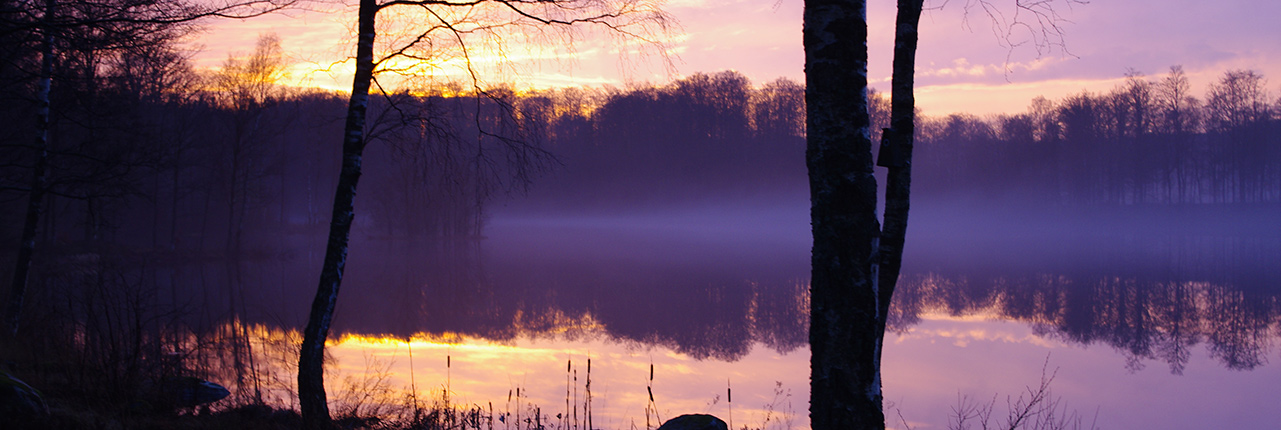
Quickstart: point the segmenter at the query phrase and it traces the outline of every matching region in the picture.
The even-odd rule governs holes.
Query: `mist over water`
[[[665,413],[720,411],[719,394],[730,384],[756,407],[790,388],[794,427],[805,427],[811,233],[804,156],[803,87],[783,79],[757,88],[739,74],[693,75],[668,87],[505,95],[507,103],[434,92],[397,95],[413,109],[443,114],[454,136],[430,136],[403,127],[369,148],[345,276],[332,331],[340,343],[334,368],[366,378],[365,355],[394,361],[395,384],[439,384],[440,368],[415,368],[407,349],[426,362],[447,363],[444,380],[480,403],[518,386],[557,389],[542,399],[557,405],[564,362],[597,356],[599,386],[629,387],[597,394],[624,407],[598,410],[621,429],[633,418],[647,363],[684,385],[661,389]],[[941,427],[958,392],[978,398],[1018,393],[1054,368],[1064,396],[1083,412],[1099,408],[1103,428],[1266,427],[1278,369],[1271,363],[1281,328],[1281,195],[1276,151],[1277,120],[1139,131],[1104,109],[1108,100],[1085,93],[1056,104],[1041,99],[1038,111],[986,120],[964,115],[922,120],[902,280],[894,300],[885,355],[885,391],[916,428]],[[314,143],[337,134],[341,99],[310,93],[264,110],[302,112],[306,120],[282,126],[281,133],[241,140],[248,152],[226,147],[226,131],[181,128],[194,138],[171,149],[172,164],[132,172],[115,190],[77,200],[56,197],[43,224],[28,319],[95,349],[81,355],[113,365],[125,337],[179,340],[132,355],[140,362],[210,338],[231,338],[231,358],[204,366],[237,370],[229,385],[245,394],[243,351],[272,349],[274,370],[289,373],[289,337],[304,325],[325,248],[326,216],[337,153],[318,150]],[[67,164],[57,182],[74,191],[92,182],[94,169]],[[545,144],[546,154],[526,147],[517,155],[496,129]],[[195,104],[170,109],[180,117],[202,118],[227,108]],[[21,209],[14,204],[0,215],[17,221]],[[249,342],[249,326],[272,341]],[[381,98],[371,108],[385,114],[393,111]],[[1176,405],[1175,412],[1158,413],[1152,404]],[[145,330],[120,321],[149,320]],[[872,104],[884,115],[883,97]]]
[[[805,346],[810,243],[807,207],[800,196],[647,207],[569,208],[559,212],[524,209],[517,201],[491,214],[482,241],[426,241],[357,235],[334,327],[338,333],[408,337],[418,333],[456,333],[497,340],[547,333],[593,331],[606,339],[669,347],[696,357],[735,360],[750,352],[757,342],[784,353]],[[941,313],[1022,322],[1049,336],[1069,340],[1078,345],[1109,344],[1136,362],[1180,361],[1154,350],[1172,327],[1196,327],[1181,341],[1220,349],[1222,365],[1237,368],[1264,365],[1274,339],[1281,272],[1273,263],[1281,257],[1281,233],[1269,219],[1274,209],[1046,208],[926,200],[914,206],[904,261],[903,283],[896,295],[894,328],[908,331],[926,314]],[[286,328],[302,327],[306,309],[296,297],[310,296],[320,256],[302,246],[280,258],[253,259],[231,266],[203,263],[162,268],[172,274],[156,278],[177,302],[202,304],[214,311],[198,314],[210,324],[230,316]],[[1248,323],[1236,328],[1219,324],[1219,334],[1207,334],[1207,317],[1231,316]],[[1172,308],[1181,315],[1161,316]]]
[[[903,279],[895,301],[886,366],[887,398],[895,399],[914,425],[944,422],[958,391],[978,397],[1018,392],[1037,381],[1047,358],[1067,401],[1088,416],[1098,407],[1102,426],[1188,428],[1227,422],[1260,425],[1270,418],[1249,399],[1226,404],[1217,399],[1265,389],[1258,385],[1274,378],[1281,272],[1271,263],[1281,256],[1281,243],[1265,209],[1226,214],[1213,210],[1166,211],[1148,215],[1137,210],[1069,210],[926,203],[919,205],[910,231]],[[499,339],[566,335],[556,318],[590,315],[598,338],[608,343],[667,349],[702,360],[708,371],[761,354],[776,354],[796,368],[806,367],[805,330],[809,243],[806,209],[797,205],[749,203],[553,214],[545,211],[494,213],[479,253],[484,268],[479,277],[492,291],[443,294],[433,287],[413,313],[397,317],[418,322],[413,331],[441,327],[439,320],[458,317],[470,321],[455,327],[493,327],[494,332],[471,332]],[[1196,409],[1196,417],[1157,412],[1145,405],[1155,401],[1188,405],[1192,398],[1221,406],[1217,412]],[[788,385],[803,392],[806,382],[803,372]],[[590,331],[581,326],[562,339],[571,341]],[[1167,388],[1161,393],[1139,388],[1153,383]],[[543,336],[504,327],[545,330]],[[345,308],[344,318],[362,319]]]
[[[1186,423],[1264,425],[1272,418],[1245,399],[1212,412],[1197,410],[1196,419],[1152,412],[1150,402],[1184,404],[1263,390],[1259,384],[1275,381],[1281,293],[1281,235],[1270,219],[1275,208],[1071,208],[924,199],[913,207],[902,280],[895,299],[886,348],[886,394],[917,429],[944,424],[958,391],[978,398],[1017,393],[1039,380],[1047,359],[1066,402],[1086,415],[1099,408],[1103,427],[1196,428]],[[771,396],[775,381],[792,391],[794,427],[805,427],[809,256],[808,204],[798,195],[683,204],[563,208],[556,212],[512,202],[490,213],[483,240],[417,240],[359,233],[355,238],[334,325],[335,339],[350,335],[392,339],[455,339],[457,346],[415,347],[418,381],[435,381],[424,365],[451,354],[458,368],[452,384],[474,402],[510,387],[496,382],[536,374],[552,383],[563,375],[565,357],[597,357],[597,385],[619,387],[654,356],[680,357],[667,365],[699,375],[728,375],[742,399]],[[196,262],[157,266],[160,297],[206,311],[189,315],[192,327],[215,327],[231,319],[292,331],[305,324],[305,298],[314,292],[320,256],[318,238],[293,236],[287,253],[235,262]],[[722,387],[668,385],[663,392],[673,413],[701,412]],[[353,344],[337,348],[342,369],[360,368],[364,354],[391,354],[399,384],[410,371],[406,353]],[[501,367],[459,351],[492,342],[529,350]],[[609,395],[629,417],[624,395],[616,391]]]

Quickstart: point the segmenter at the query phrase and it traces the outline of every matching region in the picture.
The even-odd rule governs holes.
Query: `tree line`
[[[1054,101],[1039,97],[1033,100],[1027,112],[982,118],[962,113],[923,121],[921,135],[921,190],[926,193],[960,193],[970,191],[1034,198],[1043,202],[1071,205],[1195,204],[1248,204],[1281,203],[1281,100],[1271,100],[1264,76],[1251,70],[1228,70],[1210,87],[1202,99],[1194,96],[1183,68],[1174,65],[1165,76],[1155,80],[1133,71],[1126,74],[1124,83],[1105,93],[1082,92]]]
[[[804,187],[800,149],[805,135],[804,86],[784,78],[757,86],[739,72],[696,74],[664,85],[520,91],[497,87],[478,95],[447,85],[404,91],[373,99],[370,156],[381,167],[366,174],[369,213],[358,221],[369,236],[479,237],[494,200],[529,187],[543,204],[565,207],[675,203],[794,194]],[[177,47],[160,43],[109,51],[65,51],[57,63],[59,85],[52,88],[47,206],[41,240],[56,246],[84,247],[99,241],[166,251],[234,252],[280,244],[279,234],[315,232],[323,226],[335,179],[325,170],[339,163],[337,154],[322,149],[326,134],[340,131],[343,99],[337,93],[286,88],[278,83],[287,65],[277,39],[267,35],[250,54],[230,57],[214,72],[195,72]],[[967,114],[918,118],[917,191],[925,199],[955,195],[993,195],[1070,205],[1275,203],[1281,200],[1281,122],[1262,76],[1253,71],[1227,71],[1202,100],[1191,96],[1186,75],[1177,67],[1157,81],[1132,72],[1122,85],[1107,93],[1084,92],[1055,101],[1037,97],[1027,112],[983,118]],[[13,204],[24,200],[38,152],[26,142],[34,123],[15,120],[6,131],[3,173],[3,197]],[[30,85],[15,75],[8,82],[9,118],[23,118],[30,110]],[[874,131],[888,123],[889,101],[873,92],[870,105]],[[22,225],[19,205],[10,204],[4,214],[10,226]],[[428,120],[405,127],[406,112]],[[18,232],[10,227],[4,233],[13,241]]]
[[[1281,203],[1281,100],[1271,100],[1263,75],[1249,70],[1226,70],[1201,99],[1194,96],[1183,68],[1176,66],[1162,79],[1150,79],[1136,72],[1128,73],[1123,84],[1105,93],[1081,92],[1056,101],[1037,96],[1026,112],[983,117],[962,113],[938,117],[917,115],[915,141],[920,153],[914,159],[918,197],[928,199],[956,196],[985,196],[1070,206],[1125,205],[1248,204]],[[625,89],[565,89],[533,96],[549,110],[548,148],[565,167],[536,185],[535,195],[553,205],[618,205],[685,202],[795,193],[804,188],[800,149],[805,137],[804,86],[784,78],[756,87],[742,74],[729,71],[712,74],[696,74],[664,86],[638,86]],[[874,142],[889,124],[890,102],[874,90],[868,99]]]
[[[213,2],[170,0],[75,2],[15,0],[0,2],[0,98],[14,102],[4,105],[9,135],[0,137],[5,153],[0,158],[0,199],[27,204],[6,205],[1,216],[12,229],[0,234],[18,243],[5,321],[10,336],[17,335],[30,279],[44,282],[68,256],[101,262],[104,256],[144,253],[150,263],[171,256],[183,263],[213,258],[230,260],[232,309],[244,289],[236,274],[247,253],[273,253],[318,245],[290,243],[290,236],[317,237],[323,221],[331,227],[316,303],[329,302],[327,310],[318,305],[306,331],[299,375],[299,395],[308,427],[323,427],[329,422],[320,375],[323,345],[342,273],[354,211],[352,204],[366,143],[380,143],[364,159],[382,163],[368,174],[375,206],[362,221],[362,233],[440,238],[479,237],[486,203],[498,190],[523,186],[548,157],[513,106],[515,92],[502,88],[479,89],[470,59],[463,68],[473,77],[471,84],[385,90],[376,77],[392,59],[411,58],[420,66],[390,70],[401,75],[439,67],[438,54],[463,56],[485,44],[521,35],[533,42],[565,34],[539,28],[595,24],[631,38],[666,34],[669,17],[654,5],[643,1],[558,1],[534,5],[512,2],[361,1],[358,16],[356,74],[349,102],[343,107],[342,95],[314,90],[288,90],[277,83],[285,67],[277,38],[264,35],[251,55],[230,58],[213,73],[193,72],[179,43],[198,30],[196,22],[208,18],[249,18],[291,7],[294,0],[233,0]],[[374,46],[378,11],[411,9],[433,24],[406,28],[419,36]],[[323,150],[324,136],[341,136],[341,152]],[[332,218],[316,219],[329,202]],[[313,190],[337,189],[330,200]],[[318,173],[342,166],[337,178]],[[34,259],[38,243],[46,258]],[[660,39],[645,39],[651,45],[662,46]],[[441,10],[467,10],[459,16]],[[478,43],[470,35],[489,37]],[[379,88],[370,100],[371,84]]]
[[[285,255],[298,248],[318,249],[336,183],[332,168],[343,163],[331,137],[343,134],[344,94],[280,86],[286,64],[277,39],[265,35],[250,54],[229,57],[219,69],[197,72],[177,43],[194,28],[170,23],[164,16],[99,20],[92,4],[68,4],[69,12],[54,12],[58,2],[48,1],[44,14],[0,4],[0,38],[7,38],[0,64],[0,108],[8,126],[0,132],[0,198],[4,240],[22,245],[2,251],[30,255],[31,243],[52,257],[35,263],[40,282],[58,282],[56,272],[93,292],[127,292],[104,279],[104,257],[144,252],[149,258],[129,259],[144,266],[163,256],[183,261]],[[804,85],[783,78],[758,86],[736,71],[694,75],[663,85],[521,91],[507,87],[481,89],[457,84],[408,88],[371,97],[362,141],[371,143],[364,159],[377,168],[366,170],[357,233],[377,237],[478,238],[495,198],[531,186],[555,206],[636,205],[758,198],[764,194],[797,195],[806,186],[802,153],[807,127]],[[979,192],[1070,205],[1276,203],[1281,196],[1277,140],[1281,102],[1271,102],[1262,76],[1252,71],[1228,71],[1202,99],[1192,98],[1185,74],[1177,68],[1156,82],[1132,72],[1121,87],[1105,94],[1083,93],[1053,102],[1040,97],[1026,113],[983,118],[963,114],[916,120],[918,196],[933,197]],[[891,102],[873,92],[867,100],[874,141],[890,121]],[[102,310],[91,296],[67,325],[67,339]],[[244,285],[229,285],[230,313],[243,306]],[[68,275],[69,261],[92,266]],[[141,294],[126,298],[139,308],[146,301]],[[240,277],[234,266],[226,277]]]
[[[104,243],[136,249],[204,255],[234,253],[277,245],[281,235],[318,232],[328,223],[327,212],[336,178],[330,172],[341,160],[325,143],[341,132],[344,105],[341,93],[287,88],[279,83],[287,65],[276,37],[265,34],[250,54],[229,57],[220,68],[210,71],[193,70],[186,54],[173,44],[154,44],[142,48],[84,54],[66,51],[56,62],[57,83],[50,92],[51,115],[47,169],[48,193],[40,240],[55,247],[87,250]],[[491,91],[488,95],[460,95],[443,86],[411,96],[403,92],[376,99],[371,105],[370,135],[377,144],[369,156],[382,167],[368,173],[370,213],[362,222],[368,234],[431,237],[478,236],[485,202],[543,163],[544,154],[535,150],[518,154],[506,153],[509,140],[528,140],[510,105],[514,92]],[[27,141],[33,125],[19,120],[30,116],[30,86],[10,81],[8,118],[2,174],[6,226],[22,226],[19,202],[25,201],[38,152]],[[416,116],[432,118],[413,127],[403,126],[398,110],[413,110]],[[15,230],[5,229],[6,236],[16,243]]]
[[[741,73],[727,71],[710,74],[698,73],[665,85],[635,85],[625,88],[569,88],[537,93],[520,106],[545,106],[547,147],[561,166],[533,184],[531,203],[564,208],[588,208],[661,205],[748,198],[763,192],[791,195],[804,184],[803,146],[805,129],[804,86],[788,79],[778,79],[757,87]]]

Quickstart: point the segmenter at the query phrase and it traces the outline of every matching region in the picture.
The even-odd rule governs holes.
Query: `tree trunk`
[[[882,344],[890,304],[901,266],[909,206],[910,173],[915,115],[913,91],[914,61],[922,0],[899,0],[896,26],[891,125],[883,134],[879,164],[888,168],[884,231],[876,216],[877,185],[873,175],[867,90],[866,5],[864,1],[810,0],[806,2],[804,40],[806,52],[807,158],[810,179],[813,238],[811,292],[811,421],[814,429],[884,429],[880,371]]]
[[[32,174],[32,182],[17,260],[11,285],[9,300],[5,310],[5,321],[9,335],[16,335],[23,305],[25,299],[31,263],[35,249],[37,228],[43,209],[43,202],[48,184],[47,174],[48,154],[48,133],[50,118],[50,97],[53,63],[53,35],[52,26],[45,25],[41,50],[42,60],[37,92],[37,100],[36,137],[32,145],[38,152]],[[44,18],[46,22],[51,21],[56,7],[56,0],[47,0]]]
[[[900,272],[908,218],[915,116],[914,93],[914,63],[918,37],[918,24],[924,0],[898,0],[894,56],[893,61],[890,129],[882,136],[885,143],[880,156],[888,170],[887,177],[884,223],[880,245],[879,295],[880,335],[882,339],[892,297]],[[893,160],[887,160],[887,151],[892,154]],[[879,369],[879,354],[877,360]]]
[[[356,68],[343,139],[343,155],[341,171],[336,191],[328,241],[317,293],[313,302],[300,353],[298,383],[300,405],[305,428],[318,429],[331,427],[323,378],[323,363],[325,342],[329,331],[346,261],[351,228],[354,216],[354,198],[361,171],[361,159],[364,147],[364,129],[373,69],[373,46],[375,35],[375,18],[378,8],[376,0],[361,0],[358,16],[358,34]]]
[[[813,235],[811,293],[811,423],[815,430],[840,429],[883,429],[882,394],[875,359],[879,354],[877,274],[877,252],[880,229],[876,214],[877,187],[873,172],[867,92],[866,0],[807,0],[804,15],[804,43],[806,54],[807,156],[811,195],[811,218]]]

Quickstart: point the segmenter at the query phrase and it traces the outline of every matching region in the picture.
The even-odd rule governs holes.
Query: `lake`
[[[648,428],[683,413],[715,413],[738,427],[808,429],[808,309],[809,231],[805,205],[735,205],[589,213],[495,213],[480,243],[421,244],[383,238],[357,239],[338,307],[328,385],[335,409],[387,407],[362,396],[372,392],[478,409],[502,418],[498,427],[530,419],[558,428],[594,428]],[[993,405],[995,417],[1004,417],[1007,405],[1047,381],[1056,415],[1080,418],[1083,427],[1188,429],[1269,427],[1279,418],[1273,402],[1281,393],[1281,372],[1270,362],[1281,327],[1281,231],[1270,223],[1276,208],[1259,208],[1227,214],[1215,209],[1058,210],[1054,209],[997,210],[967,203],[916,207],[883,358],[887,424],[893,428],[947,428],[958,405]],[[319,264],[319,244],[299,243],[294,254],[203,275],[210,286],[241,278],[243,288],[201,293],[262,332],[256,347],[266,351],[270,339],[288,339],[304,320],[306,304],[294,297],[311,297]],[[278,376],[281,402],[288,403],[289,376]],[[276,367],[289,372],[288,354],[280,352]]]

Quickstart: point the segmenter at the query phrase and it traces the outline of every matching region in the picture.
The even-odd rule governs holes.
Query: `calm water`
[[[451,402],[529,417],[536,410],[544,421],[572,427],[590,406],[595,428],[639,428],[682,413],[712,413],[753,428],[808,428],[808,352],[806,343],[809,231],[804,211],[744,206],[629,214],[495,216],[481,244],[428,245],[369,240],[356,242],[335,325],[341,341],[332,347],[331,398],[349,399],[370,380],[389,390],[413,389],[423,398],[449,397]],[[1171,215],[987,213],[933,207],[914,217],[906,262],[885,351],[885,393],[890,427],[945,428],[958,399],[995,403],[1000,416],[1007,401],[1052,375],[1051,389],[1063,408],[1102,428],[1267,428],[1281,418],[1273,403],[1281,391],[1275,343],[1281,331],[1281,233],[1252,220],[1268,213],[1226,218],[1209,212]],[[247,287],[225,299],[206,290],[203,300],[219,303],[253,323],[285,330],[301,325],[313,288],[319,256],[297,252],[278,262],[245,264],[240,275]],[[233,274],[205,273],[212,286]]]

